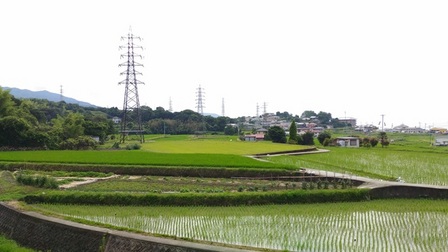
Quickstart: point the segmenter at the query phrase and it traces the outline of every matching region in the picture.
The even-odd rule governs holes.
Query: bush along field
[[[422,200],[404,199],[372,200],[371,190],[358,188],[362,182],[353,178],[360,176],[367,177],[381,181],[402,179],[402,184],[414,183],[444,186],[448,184],[448,178],[444,175],[448,162],[445,149],[429,147],[423,138],[399,136],[386,148],[350,148],[327,147],[328,152],[314,153],[318,148],[286,144],[280,148],[278,144],[254,143],[257,149],[256,153],[249,151],[251,144],[228,140],[186,138],[167,139],[145,143],[138,150],[134,150],[0,152],[0,200],[20,200],[23,208],[91,224],[100,225],[180,239],[204,241],[252,247],[268,250],[349,251],[410,251],[442,251],[447,237],[435,230],[445,230],[446,208],[437,207],[446,204],[445,200]],[[258,153],[282,153],[283,155],[259,155],[255,158],[250,155]],[[308,168],[323,171],[316,173],[307,173]],[[336,177],[333,172],[342,173],[344,177]],[[288,151],[294,151],[296,155],[284,155]],[[212,227],[223,227],[214,232]],[[174,148],[179,140],[179,149]],[[189,142],[194,148],[187,148]],[[149,212],[156,214],[148,216]]]

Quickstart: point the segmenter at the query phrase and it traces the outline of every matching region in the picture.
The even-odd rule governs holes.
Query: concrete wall
[[[201,244],[176,240],[146,236],[137,234],[95,227],[72,222],[46,216],[32,212],[22,212],[3,203],[0,203],[0,233],[23,246],[42,251],[61,252],[81,251],[86,252],[94,252],[103,251],[110,252],[135,251],[142,252],[149,251],[156,252],[160,251],[167,252],[186,252],[207,251],[240,252],[244,250]]]
[[[408,185],[404,184],[402,185],[394,185],[375,188],[371,189],[370,194],[372,199],[395,198],[419,198],[440,199],[448,199],[448,189],[441,187],[430,187],[418,185]]]

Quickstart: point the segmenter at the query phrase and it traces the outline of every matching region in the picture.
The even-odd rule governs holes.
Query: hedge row
[[[76,204],[99,205],[112,205],[159,206],[227,206],[250,205],[282,204],[303,203],[315,203],[346,202],[361,201],[369,199],[369,189],[349,189],[345,190],[317,190],[313,191],[303,190],[298,190],[283,192],[263,192],[241,193],[193,194],[188,193],[178,194],[140,194],[118,193],[100,193],[78,192],[53,192],[45,194],[31,195],[25,196],[22,200],[29,204],[43,203],[58,204]]]
[[[196,177],[216,178],[217,177],[223,178],[242,177],[273,177],[298,175],[296,174],[303,175],[300,171],[284,170],[280,169],[265,169],[243,168],[202,167],[167,166],[138,166],[134,165],[130,166],[124,165],[99,165],[77,164],[65,164],[43,163],[0,163],[0,170],[7,170],[11,171],[20,170],[58,171],[62,170],[70,172],[94,172],[111,173],[123,175],[157,176],[173,176]]]

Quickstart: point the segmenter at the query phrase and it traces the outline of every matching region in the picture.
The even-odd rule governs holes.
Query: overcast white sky
[[[154,108],[161,106],[168,110],[171,98],[173,111],[188,109],[196,110],[196,92],[199,85],[205,90],[204,112],[222,115],[222,99],[224,98],[225,115],[230,117],[255,116],[259,105],[261,114],[265,102],[267,112],[287,112],[300,115],[305,110],[329,112],[335,118],[353,117],[358,119],[358,124],[379,124],[382,113],[387,127],[403,123],[409,126],[448,126],[448,1],[378,0],[373,1],[351,0],[294,1],[272,0],[215,0],[107,1],[13,0],[0,3],[0,85],[32,90],[46,90],[58,93],[62,84],[64,95],[100,106],[123,108],[124,86],[117,83],[125,78],[119,74],[126,69],[117,67],[121,61],[118,47],[124,43],[119,37],[126,35],[131,25],[134,34],[143,38],[141,45],[145,47],[141,80],[146,84],[139,86],[140,103]]]

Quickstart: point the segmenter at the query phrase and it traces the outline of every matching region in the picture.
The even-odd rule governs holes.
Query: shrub
[[[137,150],[141,149],[141,145],[136,143],[135,144],[131,144],[126,146],[126,149],[129,150]]]
[[[65,204],[80,204],[103,205],[121,205],[164,206],[226,206],[249,205],[282,204],[303,203],[349,202],[366,200],[369,195],[369,189],[348,189],[344,190],[293,190],[285,192],[242,192],[237,194],[231,193],[218,193],[214,194],[194,193],[170,194],[154,194],[156,193],[144,194],[112,193],[95,193],[77,192],[71,193],[55,191],[45,194],[27,195],[22,200],[29,204],[38,203]]]
[[[69,138],[66,140],[60,143],[59,148],[65,150],[83,150],[94,149],[98,146],[98,142],[96,142],[93,138],[86,136],[80,136],[76,138]]]
[[[371,138],[370,141],[371,146],[374,147],[379,143],[379,140],[376,138]]]
[[[19,174],[16,179],[17,182],[26,185],[43,188],[47,188],[54,189],[58,188],[58,184],[56,180],[53,178],[46,176],[35,176],[29,175]]]
[[[326,140],[328,141],[330,141],[326,139],[331,139],[331,133],[327,131],[325,131],[321,133],[317,136],[317,138],[320,144],[324,145],[322,146],[328,146],[328,143],[327,144],[327,145],[324,144]]]

